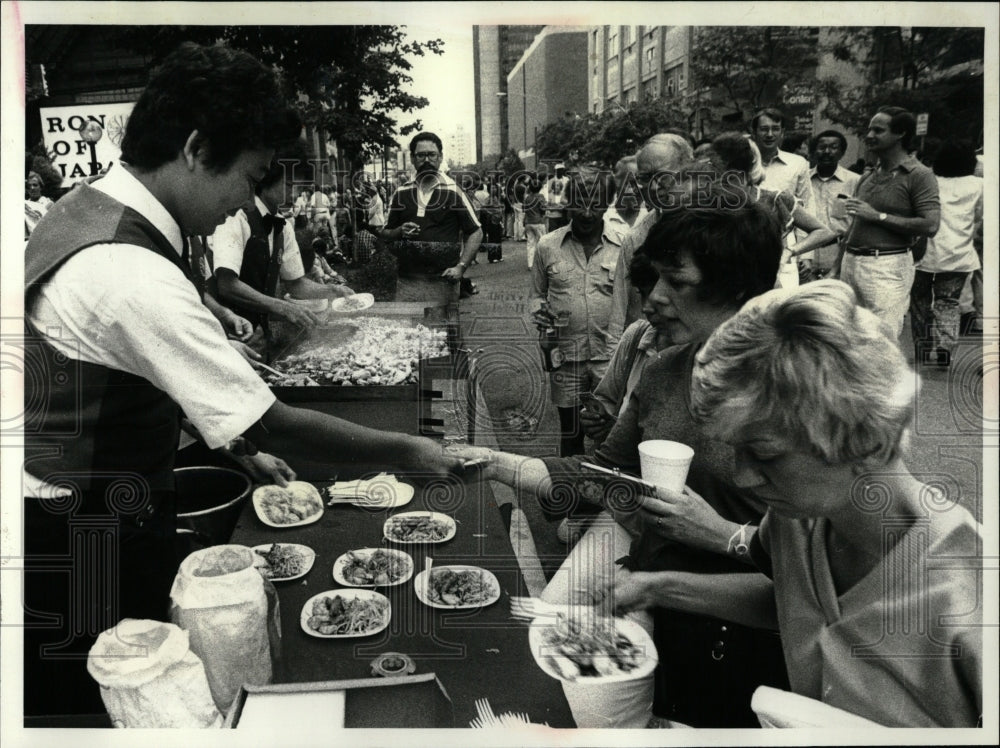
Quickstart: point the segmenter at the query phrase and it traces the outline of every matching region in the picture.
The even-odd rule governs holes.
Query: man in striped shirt
[[[468,198],[454,181],[440,170],[443,154],[442,141],[433,132],[423,132],[414,137],[408,147],[417,172],[414,181],[399,188],[391,197],[387,223],[379,234],[399,261],[399,276],[395,301],[425,301],[440,305],[458,302],[461,278],[475,257],[482,239],[482,231],[475,211]]]

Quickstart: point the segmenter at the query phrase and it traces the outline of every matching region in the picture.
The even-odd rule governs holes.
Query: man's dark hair
[[[616,189],[616,181],[611,171],[606,169],[588,166],[582,166],[569,175],[565,193],[567,204],[572,207],[582,205],[594,194],[600,194],[601,204],[606,208],[612,204]]]
[[[696,290],[697,298],[708,303],[738,307],[749,299],[774,287],[783,246],[780,228],[775,217],[751,197],[750,193],[735,183],[717,180],[706,186],[701,186],[695,200],[663,212],[661,218],[653,225],[640,251],[652,260],[670,266],[679,265],[680,253],[687,251],[703,276]]]
[[[766,116],[770,119],[776,122],[783,128],[785,124],[785,115],[779,110],[772,107],[768,107],[757,112],[751,120],[750,127],[751,132],[755,131],[762,116]]]
[[[890,119],[890,132],[902,135],[901,145],[906,151],[910,150],[912,141],[915,136],[916,126],[916,119],[914,115],[904,108],[892,106],[881,106],[876,113],[889,115]]]
[[[937,176],[949,178],[973,175],[977,164],[976,154],[972,145],[967,141],[948,140],[942,143],[935,156],[933,164],[933,171]]]
[[[842,153],[846,153],[847,147],[847,140],[843,133],[837,130],[831,129],[821,132],[812,138],[810,145],[810,152],[814,154],[821,138],[837,138],[839,142]]]
[[[435,133],[428,131],[427,131],[416,134],[410,141],[409,148],[411,155],[415,154],[417,145],[418,143],[423,141],[432,142],[436,147],[439,153],[443,153],[443,144],[440,138]]]
[[[655,269],[652,265],[649,257],[644,252],[635,252],[629,266],[629,279],[632,285],[641,292],[648,295],[656,284],[658,280],[658,275]]]
[[[123,161],[142,171],[153,170],[175,159],[193,131],[198,131],[198,146],[204,150],[205,166],[217,172],[225,171],[246,150],[275,148],[300,136],[301,120],[287,102],[275,73],[247,53],[220,45],[206,46],[185,42],[152,71],[149,82],[131,111],[121,148]]]
[[[284,145],[278,150],[271,162],[266,173],[255,187],[255,193],[259,195],[262,190],[270,187],[282,180],[290,179],[296,167],[304,167],[308,162],[308,152],[306,143],[300,139]]]

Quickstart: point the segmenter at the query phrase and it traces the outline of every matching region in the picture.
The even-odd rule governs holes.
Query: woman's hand
[[[657,498],[642,496],[639,515],[649,529],[664,537],[683,544],[720,553],[726,553],[732,523],[726,521],[697,493],[687,486],[682,493],[663,488],[657,488]]]

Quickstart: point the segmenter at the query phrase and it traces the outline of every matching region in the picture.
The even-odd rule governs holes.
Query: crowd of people
[[[943,365],[959,333],[958,295],[982,262],[982,188],[969,147],[947,142],[928,168],[912,156],[915,117],[892,106],[873,113],[864,143],[876,161],[859,176],[842,168],[846,138],[832,129],[809,140],[809,160],[781,148],[785,118],[770,108],[753,117],[749,134],[727,132],[698,147],[684,132],[657,133],[610,168],[569,159],[546,174],[466,183],[442,171],[443,145],[434,133],[420,132],[408,143],[415,177],[391,190],[362,176],[339,188],[297,186],[283,165],[301,156],[301,122],[283,98],[274,73],[243,52],[188,43],[165,59],[136,103],[122,142],[122,158],[106,175],[71,190],[47,217],[37,175],[28,175],[25,312],[39,371],[62,356],[77,361],[82,382],[25,382],[28,399],[45,394],[48,410],[26,442],[25,468],[37,490],[25,498],[25,608],[63,614],[61,627],[27,627],[25,635],[25,715],[52,711],[55,681],[62,714],[99,711],[101,700],[81,661],[41,656],[53,644],[90,645],[76,634],[71,579],[55,583],[45,558],[64,552],[72,510],[46,505],[45,476],[75,474],[80,507],[118,519],[115,559],[86,558],[74,574],[117,576],[118,605],[83,600],[83,614],[109,628],[125,617],[164,619],[175,563],[173,475],[181,417],[211,450],[249,442],[278,483],[293,477],[294,458],[382,464],[437,475],[462,472],[464,459],[485,459],[484,477],[516,487],[579,538],[542,596],[553,603],[596,606],[632,617],[652,634],[661,662],[652,676],[610,686],[564,686],[579,727],[644,727],[664,718],[704,727],[752,726],[751,693],[772,684],[888,726],[977,726],[983,713],[981,583],[975,569],[932,563],[940,557],[977,557],[982,530],[968,511],[910,473],[904,461],[918,383],[898,341],[909,308],[918,365]],[[329,262],[363,263],[383,249],[397,259],[396,300],[456,305],[482,246],[489,262],[501,262],[503,239],[525,237],[535,320],[554,335],[550,390],[562,430],[559,456],[537,458],[473,447],[445,450],[433,440],[379,431],[281,403],[252,368],[276,318],[300,327],[319,324],[310,304],[353,294]],[[638,490],[615,476],[640,472],[638,444],[651,438],[682,442],[695,450],[685,489]],[[107,498],[122,475],[139,476],[150,493],[142,507],[111,505]]]

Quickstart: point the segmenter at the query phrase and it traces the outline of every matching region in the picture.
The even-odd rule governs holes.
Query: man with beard
[[[558,344],[562,362],[551,374],[551,395],[559,413],[561,432],[561,454],[570,455],[582,452],[584,434],[578,419],[581,393],[593,390],[605,373],[613,347],[607,344],[607,329],[611,307],[612,287],[620,250],[617,238],[606,231],[603,218],[614,193],[614,181],[610,172],[582,166],[568,181],[566,195],[569,224],[546,235],[539,240],[533,272],[533,302],[535,312],[547,304],[551,315],[568,315],[568,323],[562,330]]]
[[[461,279],[477,253],[483,234],[476,212],[468,198],[454,181],[440,170],[443,148],[440,138],[432,132],[423,132],[413,137],[409,146],[411,158],[416,168],[416,180],[396,190],[391,200],[387,223],[379,233],[399,262],[399,276],[395,301],[423,301],[441,305],[458,303]]]
[[[843,195],[852,196],[860,176],[839,165],[845,153],[847,142],[845,136],[837,130],[826,130],[815,137],[812,143],[812,153],[815,158],[816,165],[810,172],[810,179],[816,203],[816,218],[836,233],[838,237],[843,237],[849,225]],[[837,257],[838,244],[834,243],[824,247],[817,248],[812,256],[812,269],[815,276],[822,277],[829,273]]]

